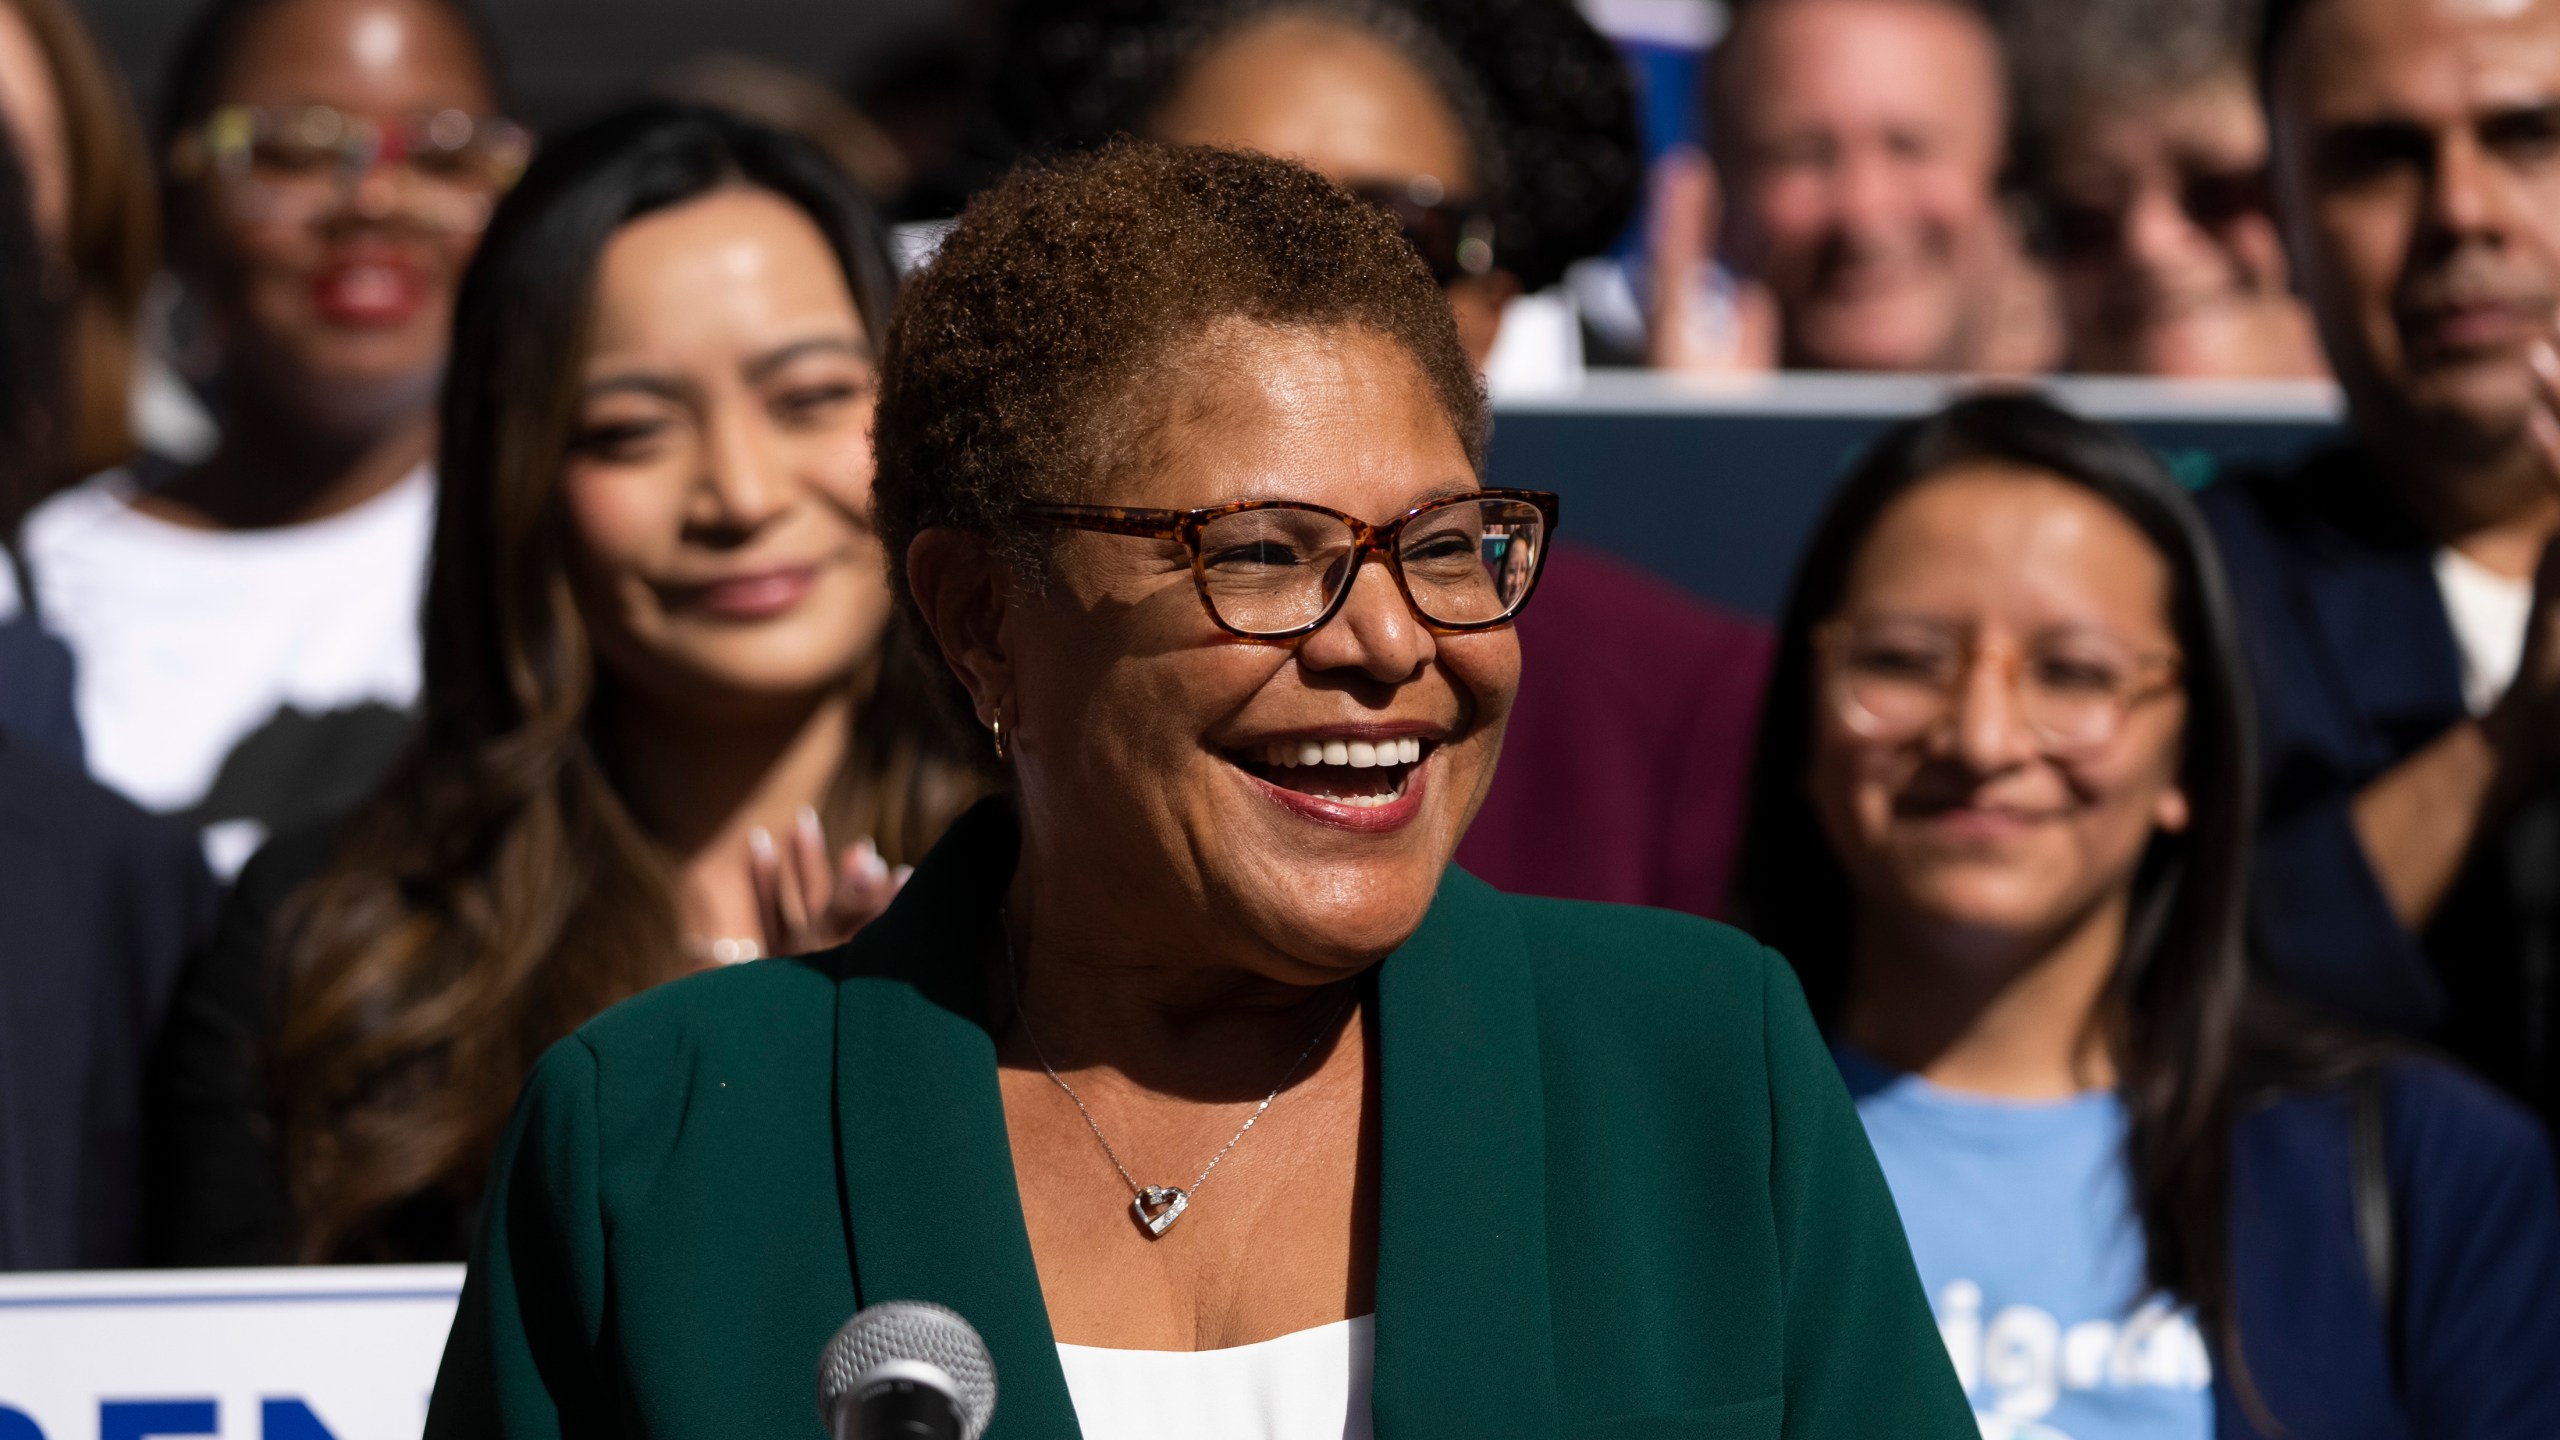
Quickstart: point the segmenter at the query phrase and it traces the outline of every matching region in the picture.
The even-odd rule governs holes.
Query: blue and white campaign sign
[[[227,1440],[416,1440],[462,1284],[461,1266],[388,1266],[0,1276],[0,1440],[146,1440],[150,1437],[211,1436]]]

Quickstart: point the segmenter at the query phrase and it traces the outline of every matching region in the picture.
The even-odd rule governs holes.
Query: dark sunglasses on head
[[[1495,224],[1489,213],[1470,200],[1449,197],[1440,181],[1427,175],[1405,183],[1363,182],[1347,186],[1356,197],[1390,214],[1443,288],[1461,279],[1483,275],[1493,269]]]

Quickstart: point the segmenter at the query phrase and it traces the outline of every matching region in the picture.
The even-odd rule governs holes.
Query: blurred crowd
[[[2201,1435],[2277,1413],[2311,1436],[2387,1407],[2423,1434],[2527,1434],[2560,1358],[2560,1214],[2546,1129],[2560,1105],[2560,218],[2560,0],[1765,0],[1578,9],[1564,0],[1090,0],[1019,7],[940,69],[866,90],[732,53],[635,78],[630,105],[535,135],[471,0],[204,0],[139,107],[69,0],[0,0],[0,1212],[0,1269],[441,1259],[468,1253],[490,1155],[534,1057],[606,1006],[695,969],[834,946],[880,912],[951,819],[1004,784],[1003,740],[963,724],[894,613],[869,502],[872,409],[897,296],[970,196],[1014,166],[1128,137],[1291,157],[1390,216],[1441,288],[1494,399],[1567,391],[1590,370],[1962,372],[2000,389],[1899,429],[1849,476],[1773,629],[1565,539],[1518,624],[1529,669],[1496,779],[1458,858],[1502,888],[1732,917],[1796,962],[1859,1102],[1976,1406],[2074,1436]],[[2315,459],[2190,498],[2133,442],[2024,393],[2052,372],[2339,382],[2351,422]]]

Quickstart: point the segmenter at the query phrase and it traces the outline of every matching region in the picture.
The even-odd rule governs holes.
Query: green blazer
[[[1787,965],[1733,930],[1667,912],[1506,896],[1452,869],[1420,930],[1378,968],[1382,1154],[1373,1413],[1380,1440],[1559,1436],[1702,1440],[1974,1440],[1978,1433],[1927,1309],[1888,1190]],[[1019,846],[1010,810],[993,801],[966,816],[918,870],[893,908],[844,949],[697,975],[618,1005],[551,1050],[534,1072],[492,1175],[481,1240],[431,1404],[429,1440],[643,1436],[682,1440],[817,1436],[815,1361],[832,1332],[861,1305],[902,1297],[940,1302],[973,1320],[995,1355],[1001,1394],[989,1440],[1071,1440],[1079,1435],[1026,1236],[1000,1103],[981,957]]]

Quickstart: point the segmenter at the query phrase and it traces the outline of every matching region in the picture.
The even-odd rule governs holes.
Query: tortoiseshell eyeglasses
[[[1441,634],[1496,628],[1517,616],[1535,590],[1560,510],[1559,496],[1541,491],[1493,489],[1433,500],[1380,527],[1327,507],[1292,501],[1250,501],[1192,510],[1070,505],[1033,505],[1031,517],[1061,527],[1179,542],[1188,550],[1199,595],[1214,622],[1233,636],[1254,641],[1285,641],[1312,633],[1333,620],[1371,554],[1382,558],[1416,616]]]

